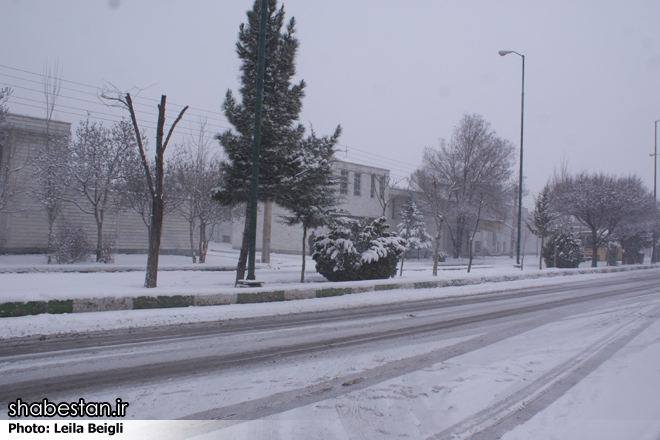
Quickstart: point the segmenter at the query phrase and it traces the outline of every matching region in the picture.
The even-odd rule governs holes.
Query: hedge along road
[[[0,344],[0,394],[3,407],[20,397],[24,401],[74,401],[81,397],[87,400],[100,395],[114,395],[130,402],[134,417],[252,420],[337,397],[486,348],[497,343],[600,306],[625,307],[642,299],[649,304],[657,299],[659,273],[655,269],[609,275],[598,281],[566,280],[563,286],[541,287],[451,299],[438,299],[333,311],[158,328],[70,336],[45,341],[25,340],[6,341]],[[534,382],[537,386],[520,392],[523,399],[535,396],[539,389],[553,388],[556,394],[580,378],[571,373],[578,365],[582,374],[595,368],[655,319],[656,313],[650,310],[639,323],[629,325],[621,335],[585,344],[582,357],[558,360],[558,365]],[[220,406],[216,400],[196,394],[194,406],[162,398],[162,392],[175,383],[188,385],[200,380],[205,390],[215,390],[224,396]],[[478,417],[436,433],[440,439],[479,426],[494,430]],[[257,379],[278,376],[276,368],[297,372],[302,381],[286,385]],[[483,409],[486,420],[495,412],[508,411],[518,400],[514,397],[498,406]],[[249,384],[250,392],[231,392],[236,383]],[[550,403],[536,403],[528,412],[538,411]],[[378,354],[376,361],[363,359],[365,354]]]

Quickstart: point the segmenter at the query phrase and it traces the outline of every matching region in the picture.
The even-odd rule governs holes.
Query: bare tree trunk
[[[544,237],[542,234],[541,239],[541,249],[539,253],[539,270],[542,270],[542,262],[544,243]]]
[[[199,255],[199,263],[205,263],[206,245],[206,223],[200,220],[199,231],[199,249],[198,251]]]
[[[302,251],[302,264],[301,279],[301,283],[304,283],[305,281],[306,258],[306,251],[307,231],[307,227],[303,225],[303,230]]]
[[[194,249],[194,226],[195,228],[194,220],[190,220],[192,221],[189,221],[189,240],[192,259],[192,262],[195,263],[197,262]]]
[[[456,235],[453,238],[453,258],[456,259],[460,258],[460,254],[462,247],[463,236],[464,230],[464,224],[462,220],[457,221]]]
[[[405,251],[404,254],[403,254],[401,259],[400,274],[399,276],[402,276],[403,267],[404,263],[405,255]]]
[[[591,267],[597,267],[598,261],[598,252],[597,237],[597,233],[594,229],[594,231],[592,231],[592,241],[593,239],[592,249],[593,255],[592,260]]]
[[[467,272],[470,273],[473,259],[473,241],[476,234],[477,230],[479,227],[481,207],[482,205],[482,201],[480,200],[475,227],[473,231],[469,240],[469,261],[468,265]]]
[[[51,216],[49,214],[48,219],[48,232],[47,255],[47,264],[51,264],[52,260],[52,256],[53,248],[52,250],[53,242],[53,231],[54,223],[55,219]]]
[[[434,246],[433,265],[432,274],[433,276],[437,276],[437,272],[439,256],[440,235],[440,231],[438,228],[438,232],[436,234],[434,241]]]
[[[270,263],[271,232],[272,230],[272,217],[273,201],[266,201],[264,204],[264,221],[263,230],[261,260],[262,263]]]
[[[96,215],[97,229],[97,237],[96,258],[96,262],[100,262],[102,258],[103,236],[103,217],[102,213]]]
[[[212,224],[208,235],[206,234],[206,230],[207,226],[206,222],[200,222],[200,240],[199,259],[200,263],[205,263],[210,241],[213,235],[214,228],[215,224]]]
[[[432,276],[437,276],[437,272],[439,257],[439,251],[441,235],[442,225],[443,227],[444,217],[440,214],[436,214],[436,222],[437,230],[434,241],[433,267],[432,272]]]
[[[162,232],[163,216],[163,201],[161,197],[153,197],[151,223],[149,230],[149,241],[148,256],[145,280],[145,288],[153,288],[157,286],[157,281],[159,252]]]
[[[237,285],[239,280],[245,279],[245,272],[247,264],[248,251],[249,241],[249,229],[250,207],[249,201],[246,205],[245,222],[242,240],[242,243],[237,266],[236,280],[235,285]]]

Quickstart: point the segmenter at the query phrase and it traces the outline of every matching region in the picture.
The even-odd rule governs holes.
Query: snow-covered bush
[[[95,247],[92,242],[88,240],[84,226],[79,224],[75,225],[65,223],[55,236],[53,246],[54,252],[53,256],[58,264],[72,264],[88,260]]]
[[[547,267],[568,268],[577,268],[583,257],[583,252],[577,239],[572,234],[564,233],[559,233],[552,236],[548,241],[543,249],[543,258]]]
[[[409,250],[415,250],[429,247],[433,239],[426,231],[426,225],[423,214],[418,209],[414,200],[410,200],[404,207],[404,209],[401,213],[403,222],[398,225],[399,232],[399,236],[405,239],[406,243],[406,248]]]
[[[346,218],[339,218],[331,224],[329,233],[319,236],[315,243],[315,251],[312,258],[316,261],[316,271],[331,281],[340,281],[378,279],[385,279],[395,276],[398,262],[405,251],[405,240],[393,233],[386,230],[390,227],[385,223],[386,219],[382,217],[375,220],[370,224],[364,221]]]

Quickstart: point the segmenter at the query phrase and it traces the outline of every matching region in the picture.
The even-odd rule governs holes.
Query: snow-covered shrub
[[[577,268],[583,257],[583,253],[579,243],[575,237],[571,234],[565,233],[559,233],[552,236],[543,248],[543,258],[547,267],[568,268]]]
[[[399,235],[406,241],[405,245],[408,251],[417,250],[429,247],[433,239],[426,231],[426,225],[423,215],[416,206],[415,201],[411,199],[405,206],[401,214],[403,222],[398,225]]]
[[[398,262],[405,251],[405,240],[391,232],[387,232],[386,218],[382,217],[375,220],[370,224],[364,221],[346,218],[339,218],[331,224],[329,233],[319,236],[315,243],[315,251],[312,258],[316,261],[316,271],[331,281],[340,281],[378,279],[385,279],[395,276]]]
[[[85,226],[78,224],[74,225],[66,223],[60,227],[59,231],[55,236],[53,246],[54,252],[53,256],[58,264],[72,264],[88,260],[95,247],[88,239],[86,235]]]

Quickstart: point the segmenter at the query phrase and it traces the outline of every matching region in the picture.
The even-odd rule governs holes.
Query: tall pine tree
[[[295,57],[299,43],[295,36],[295,19],[291,18],[283,32],[285,12],[283,7],[277,10],[277,0],[268,0],[265,67],[262,114],[259,179],[259,200],[281,202],[290,184],[285,177],[294,175],[295,165],[292,160],[304,135],[305,128],[297,122],[302,106],[305,83],[291,84],[295,73]],[[242,62],[241,71],[241,103],[237,102],[231,90],[227,92],[223,106],[224,114],[234,128],[216,136],[225,151],[227,159],[221,164],[224,179],[214,198],[227,206],[249,201],[252,164],[252,151],[256,94],[259,29],[261,2],[256,0],[252,10],[247,12],[248,22],[240,25],[237,52]],[[243,243],[237,269],[237,280],[243,278],[247,258],[249,207],[247,202]]]

